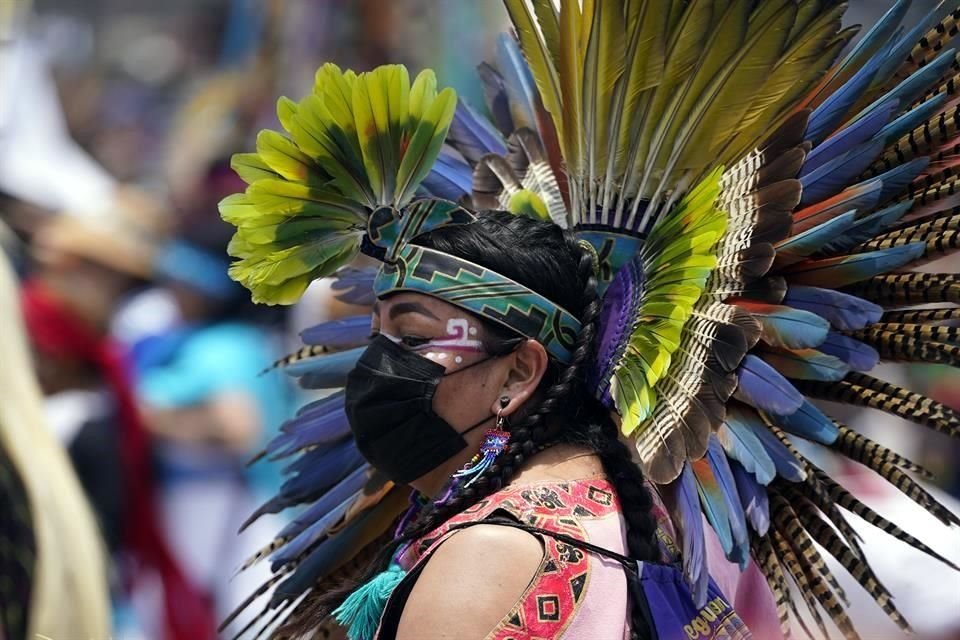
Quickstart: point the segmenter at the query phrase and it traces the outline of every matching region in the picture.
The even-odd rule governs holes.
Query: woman
[[[336,618],[352,640],[465,637],[738,638],[774,638],[790,629],[792,581],[824,637],[827,617],[848,637],[856,637],[841,588],[818,550],[832,555],[898,626],[910,628],[870,566],[840,506],[942,562],[950,562],[861,503],[793,445],[798,437],[874,469],[947,525],[960,521],[906,474],[921,468],[824,414],[812,398],[868,405],[957,436],[960,412],[867,375],[881,358],[945,363],[955,352],[949,327],[957,308],[913,309],[914,304],[956,302],[956,275],[912,273],[903,269],[947,250],[952,199],[911,201],[904,190],[930,162],[912,155],[943,151],[956,130],[930,119],[920,137],[909,131],[942,106],[942,95],[905,114],[897,108],[923,95],[950,92],[936,80],[952,64],[949,52],[918,71],[897,69],[924,25],[889,43],[907,3],[900,3],[830,72],[851,33],[840,29],[842,7],[824,4],[798,11],[796,3],[560,2],[559,15],[541,2],[505,0],[520,43],[501,40],[500,70],[481,68],[497,130],[423,72],[411,85],[405,68],[388,65],[360,75],[325,64],[311,93],[298,103],[281,98],[277,112],[285,133],[261,132],[255,154],[238,154],[233,164],[249,188],[221,202],[221,216],[236,226],[231,273],[260,303],[291,304],[317,278],[329,276],[360,252],[383,262],[377,273],[343,272],[347,295],[372,289],[378,302],[369,346],[363,317],[328,323],[303,332],[308,348],[285,363],[307,388],[347,388],[303,408],[264,453],[274,459],[294,456],[285,485],[259,513],[307,505],[257,559],[269,556],[275,577],[267,624],[286,616],[285,637],[297,637]],[[379,549],[381,554],[359,580],[355,569]],[[458,203],[433,197],[461,186],[466,173]],[[942,45],[943,24],[920,49]],[[413,504],[403,515],[407,483],[415,487]],[[730,609],[747,597],[758,611]],[[645,489],[645,479],[663,494],[662,504]],[[439,154],[445,138],[461,155]]]
[[[422,494],[438,501],[453,476],[480,450],[492,427],[509,432],[507,448],[484,474],[462,477],[454,494],[402,538],[414,542],[400,560],[410,573],[388,604],[382,638],[485,637],[494,629],[517,630],[519,619],[529,634],[554,638],[566,627],[573,638],[592,628],[598,637],[621,637],[625,629],[646,627],[640,607],[633,607],[634,623],[628,623],[627,584],[617,563],[547,537],[508,527],[481,524],[501,509],[515,522],[533,523],[551,532],[567,534],[642,561],[659,560],[651,496],[607,412],[583,388],[583,363],[590,358],[599,304],[592,253],[556,226],[502,212],[489,212],[471,224],[452,226],[421,236],[415,242],[490,268],[536,291],[578,316],[583,324],[570,364],[553,361],[541,343],[426,294],[398,293],[380,300],[374,313],[374,342],[347,384],[346,403],[360,449],[376,468],[386,471],[416,465],[409,484]],[[461,435],[464,443],[438,450],[440,442],[422,439],[403,448],[385,448],[365,436],[389,428],[386,422],[373,423],[369,417],[380,373],[409,363],[410,370],[429,372],[425,382],[442,373],[430,406],[441,424]],[[458,517],[461,508],[485,496],[484,501]],[[479,525],[452,532],[450,526],[472,522]],[[528,250],[516,251],[517,238],[522,238]],[[489,594],[478,602],[477,592]]]

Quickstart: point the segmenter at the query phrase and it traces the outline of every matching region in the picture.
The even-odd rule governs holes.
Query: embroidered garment
[[[525,638],[629,638],[627,584],[620,564],[548,537],[543,536],[544,556],[540,566],[527,589],[512,611],[486,636],[490,640],[518,640]],[[455,525],[486,519],[499,511],[521,522],[552,532],[565,534],[619,553],[626,553],[625,528],[618,499],[612,486],[605,478],[527,485],[512,485],[480,502],[449,520],[410,548],[401,560],[401,566],[411,571],[426,560],[452,532]]]

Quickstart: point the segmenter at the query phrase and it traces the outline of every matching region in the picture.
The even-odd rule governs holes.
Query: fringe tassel
[[[468,478],[464,485],[466,487],[473,483],[485,470],[491,466],[498,455],[505,449],[510,437],[510,433],[499,429],[492,429],[487,432],[479,453],[461,470],[454,474],[453,478]]]
[[[372,640],[378,628],[380,620],[390,595],[407,574],[395,561],[388,568],[354,591],[332,614],[338,623],[345,628],[349,640]]]

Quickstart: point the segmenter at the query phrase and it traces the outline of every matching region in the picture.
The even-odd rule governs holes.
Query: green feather
[[[529,217],[546,221],[550,220],[549,212],[543,200],[534,192],[527,190],[519,190],[511,196],[509,204],[507,208],[511,212],[518,215],[525,215]]]

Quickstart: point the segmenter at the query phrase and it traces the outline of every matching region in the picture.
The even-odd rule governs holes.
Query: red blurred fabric
[[[149,437],[138,412],[130,376],[118,344],[109,338],[99,335],[36,281],[29,281],[23,286],[21,300],[28,333],[35,349],[51,356],[82,361],[93,365],[99,370],[113,397],[118,415],[122,461],[126,495],[125,501],[124,544],[131,554],[136,565],[135,579],[153,570],[160,577],[163,586],[165,607],[166,640],[213,640],[216,636],[215,615],[208,597],[189,581],[174,559],[160,529],[155,508]]]

